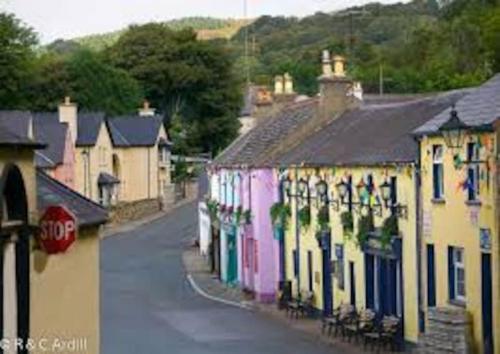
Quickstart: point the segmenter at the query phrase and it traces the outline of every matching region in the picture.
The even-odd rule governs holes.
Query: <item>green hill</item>
[[[206,17],[190,17],[166,21],[165,24],[174,30],[180,30],[188,28],[191,28],[196,31],[201,39],[229,38],[239,31],[239,29],[249,23],[249,21],[237,19],[221,19]],[[70,41],[90,49],[99,51],[115,43],[126,29],[118,31],[75,38]]]

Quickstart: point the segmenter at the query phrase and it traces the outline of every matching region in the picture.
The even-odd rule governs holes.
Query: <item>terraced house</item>
[[[421,190],[421,248],[424,309],[431,324],[440,317],[454,315],[459,319],[469,314],[462,322],[464,329],[471,328],[473,340],[471,349],[483,353],[500,353],[500,239],[499,160],[500,74],[458,101],[454,107],[449,107],[415,131],[420,143],[422,185]],[[458,350],[460,343],[447,342],[451,350]],[[433,333],[429,333],[431,343]]]
[[[345,74],[343,58],[336,57],[331,65],[329,54],[324,53],[319,97],[285,105],[240,137],[216,159],[211,167],[211,199],[208,203],[211,211],[211,259],[222,280],[254,292],[259,300],[271,300],[278,291],[310,306],[312,314],[328,317],[342,305],[349,304],[357,311],[370,308],[380,320],[385,316],[397,319],[399,341],[420,346],[424,352],[434,353],[438,351],[500,353],[498,327],[500,276],[499,215],[499,160],[500,76],[496,76],[480,87],[426,95],[360,96],[358,85]],[[247,210],[249,218],[242,223],[238,213]]]

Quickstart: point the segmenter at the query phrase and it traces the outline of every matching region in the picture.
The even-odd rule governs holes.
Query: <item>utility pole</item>
[[[245,24],[245,34],[244,32],[245,37],[244,42],[245,40],[245,63],[246,77],[247,87],[251,86],[250,85],[250,76],[249,55],[249,38],[248,23]],[[247,22],[248,18],[248,0],[244,0],[244,18],[245,22]]]

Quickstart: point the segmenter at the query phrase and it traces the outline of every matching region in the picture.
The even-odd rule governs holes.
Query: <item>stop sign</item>
[[[76,219],[72,213],[63,206],[51,206],[47,208],[40,221],[41,232],[40,237],[40,242],[43,249],[49,254],[61,253],[66,251],[76,239]]]

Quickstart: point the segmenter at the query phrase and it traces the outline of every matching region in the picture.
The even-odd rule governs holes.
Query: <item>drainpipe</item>
[[[148,156],[147,160],[148,172],[147,177],[148,175],[148,181],[147,185],[148,191],[148,199],[152,198],[151,197],[150,189],[151,185],[150,177],[151,173],[150,166],[151,161],[150,160],[150,152],[151,150],[148,146]]]
[[[296,166],[295,171],[295,180],[296,190],[294,194],[295,198],[295,226],[296,234],[295,232],[296,250],[296,257],[297,277],[296,275],[297,281],[297,291],[298,291],[297,295],[300,296],[301,286],[301,278],[300,273],[301,275],[300,258],[300,226],[298,218],[299,207],[298,202],[299,204],[299,197],[297,192],[298,174],[298,169]]]
[[[424,333],[425,327],[424,309],[423,298],[422,269],[422,258],[423,248],[421,210],[422,206],[421,185],[421,139],[416,138],[418,146],[417,153],[417,161],[414,166],[415,184],[415,197],[416,231],[416,237],[417,277],[418,301],[418,317],[419,331]]]

